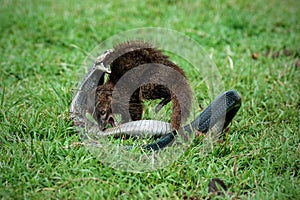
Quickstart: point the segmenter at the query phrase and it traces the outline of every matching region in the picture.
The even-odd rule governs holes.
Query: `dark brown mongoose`
[[[114,112],[121,114],[123,122],[127,122],[131,118],[133,121],[142,119],[143,107],[143,100],[147,100],[162,99],[162,100],[156,108],[156,112],[169,102],[172,101],[172,108],[171,123],[174,130],[179,130],[182,121],[186,120],[189,114],[189,110],[191,106],[192,98],[192,92],[187,82],[185,72],[178,66],[169,60],[168,56],[164,55],[161,51],[154,47],[149,43],[138,41],[130,41],[116,46],[113,52],[108,55],[103,62],[105,66],[110,66],[110,71],[111,71],[105,84],[100,86],[96,90],[96,117],[101,130],[105,129],[107,123],[116,126],[116,121],[113,116]],[[116,111],[112,109],[113,98],[113,93],[119,80],[128,72],[134,69],[138,69],[138,75],[123,83],[123,87],[130,87],[131,82],[139,81],[145,77],[151,77],[148,79],[154,81],[143,85],[142,85],[130,94],[129,106],[126,107],[122,101],[116,100]],[[150,69],[155,69],[162,66],[162,65],[175,71],[182,77],[183,77],[185,82],[182,84],[173,74],[161,73],[153,73]],[[180,91],[179,94],[175,94],[175,92],[163,84],[154,83],[159,79],[172,84],[173,84],[176,91]],[[120,89],[120,96],[127,94],[122,94],[126,89]],[[130,116],[125,115],[126,111],[129,112]],[[180,105],[179,101],[184,102],[184,105]],[[145,63],[148,65],[144,67]]]

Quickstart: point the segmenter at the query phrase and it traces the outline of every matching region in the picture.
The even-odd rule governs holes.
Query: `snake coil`
[[[76,93],[72,101],[70,108],[70,117],[73,121],[74,125],[79,132],[97,132],[97,136],[101,137],[102,136],[124,134],[133,135],[143,137],[142,132],[146,132],[153,135],[162,135],[162,137],[156,142],[142,146],[144,149],[157,151],[157,150],[162,149],[170,145],[175,139],[177,132],[172,130],[170,124],[161,121],[153,120],[142,120],[125,123],[113,128],[102,131],[98,129],[96,124],[91,123],[91,120],[89,120],[87,111],[89,107],[87,97],[90,91],[97,86],[104,84],[104,71],[93,65],[85,76]],[[220,95],[200,114],[188,125],[184,126],[184,130],[190,134],[192,134],[196,131],[206,134],[213,128],[217,133],[221,133],[229,124],[235,116],[241,105],[241,99],[237,92],[233,90],[230,90]],[[103,61],[106,55],[107,55],[113,50],[108,50],[97,58],[97,62]],[[131,146],[127,146],[127,149],[131,149]]]

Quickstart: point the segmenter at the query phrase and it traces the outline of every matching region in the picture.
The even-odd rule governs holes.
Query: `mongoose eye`
[[[101,114],[102,116],[106,114],[106,111],[105,110],[101,110],[100,112],[100,116]]]

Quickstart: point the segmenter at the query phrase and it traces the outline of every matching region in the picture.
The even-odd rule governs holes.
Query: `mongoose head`
[[[113,88],[108,85],[101,85],[103,86],[98,86],[96,93],[96,113],[98,123],[100,130],[104,130],[106,128],[107,124],[109,124],[114,127],[117,126],[117,123],[113,115],[111,106],[112,100],[112,96]]]

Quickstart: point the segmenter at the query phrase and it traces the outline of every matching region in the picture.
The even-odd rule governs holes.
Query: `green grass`
[[[186,2],[182,1],[122,1],[118,2],[110,1],[15,1],[1,0],[0,17],[0,124],[0,198],[5,199],[119,199],[180,199],[191,197],[202,199],[208,197],[207,186],[210,179],[216,177],[223,179],[233,193],[244,199],[297,199],[300,195],[300,141],[299,137],[300,111],[300,68],[293,65],[295,57],[280,57],[273,59],[262,55],[269,49],[274,52],[285,48],[300,51],[300,2],[291,0],[283,1],[276,0],[266,1],[255,0],[246,2],[233,0],[212,2],[207,0]],[[86,147],[71,145],[81,140],[68,119],[69,115],[68,110],[83,60],[94,47],[112,35],[135,27],[168,27],[183,33],[197,41],[212,57],[222,75],[226,90],[235,89],[241,94],[243,103],[242,107],[235,118],[223,143],[218,143],[213,151],[205,156],[200,153],[200,145],[194,144],[175,162],[163,169],[145,173],[132,173],[115,170],[102,163]],[[206,105],[212,100],[203,97],[201,104]],[[255,52],[261,53],[255,61],[250,55]],[[236,161],[236,174],[232,173]],[[230,67],[229,57],[234,62]]]

